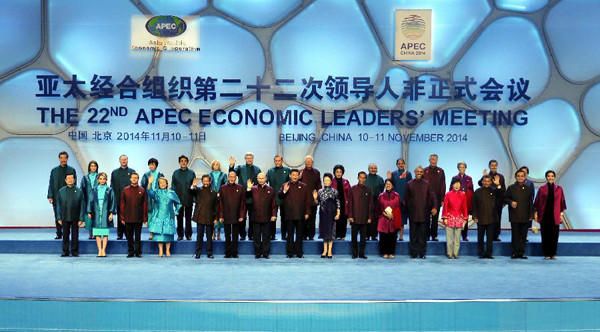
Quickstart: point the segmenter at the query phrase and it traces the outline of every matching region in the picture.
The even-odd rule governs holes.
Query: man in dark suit
[[[79,256],[78,251],[78,243],[79,227],[84,225],[86,206],[82,190],[75,185],[75,174],[69,172],[65,177],[66,186],[59,190],[57,196],[57,223],[62,226],[63,237],[62,248],[62,257],[69,257],[69,244],[72,256],[76,257]],[[70,242],[70,233],[72,234]]]
[[[58,222],[57,213],[56,197],[58,193],[58,191],[66,185],[65,178],[67,174],[73,174],[75,178],[75,182],[77,179],[76,172],[74,168],[68,165],[67,164],[69,156],[66,151],[61,151],[58,156],[59,160],[59,166],[54,167],[51,171],[50,175],[47,198],[50,204],[52,204],[55,218],[56,235],[55,239],[61,239],[63,234],[62,227]]]
[[[194,179],[191,188],[195,194],[195,207],[192,220],[197,223],[197,241],[195,255],[196,260],[200,258],[202,250],[204,233],[206,232],[207,242],[207,257],[213,259],[214,257],[212,253],[212,235],[217,222],[218,200],[218,194],[210,188],[211,181],[210,176],[206,174],[201,177],[202,183],[202,188],[197,187],[198,179]]]

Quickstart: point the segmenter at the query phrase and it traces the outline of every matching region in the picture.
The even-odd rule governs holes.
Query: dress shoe
[[[192,238],[191,236],[186,236],[186,240],[190,241]]]
[[[354,255],[353,253],[352,258],[353,259],[359,258],[358,257],[358,255]]]
[[[436,242],[440,241],[436,238],[432,238],[432,240],[430,241]]]
[[[360,258],[363,259],[367,259],[367,256],[363,255],[359,255]]]
[[[414,253],[412,256],[411,254],[411,259],[416,259],[417,257],[416,253],[415,255]]]
[[[212,259],[214,259],[214,256],[212,254],[208,254],[207,257],[207,258]]]
[[[483,259],[488,257],[485,257],[481,255],[480,254],[479,259]]]
[[[69,253],[63,253],[62,252],[61,257],[68,257],[69,255]]]
[[[178,236],[177,241],[182,241],[183,239],[183,237],[179,237]]]
[[[496,258],[492,255],[489,255],[485,258],[490,259],[494,259]]]
[[[293,258],[293,255],[287,255],[288,260],[289,259]]]
[[[321,258],[326,258],[328,256],[324,255],[321,255]]]
[[[134,257],[134,254],[129,254],[128,253],[127,258],[131,258]]]
[[[233,256],[231,254],[227,254],[223,257],[226,258],[230,258]]]
[[[426,256],[424,255],[420,255],[419,258],[422,259],[426,259]]]
[[[524,255],[522,255],[518,258],[523,259],[528,259],[528,257]]]
[[[263,258],[268,259],[270,259],[270,256],[268,255],[263,255]]]
[[[232,255],[233,258],[238,259],[239,258],[238,254],[236,254]]]
[[[55,239],[62,239],[62,235],[57,235],[56,234]]]
[[[468,238],[463,238],[464,243],[465,242],[469,242]]]
[[[240,240],[241,241],[245,241],[246,238],[245,237],[241,237]]]
[[[297,255],[297,258],[303,258],[305,257],[301,254]]]
[[[202,254],[197,254],[193,257],[196,259],[200,259],[201,255]]]
[[[511,255],[511,259],[515,259],[519,257],[516,255]]]
[[[255,255],[255,259],[258,259],[262,256],[259,255]]]
[[[72,253],[71,255],[74,257],[79,257],[79,254],[77,253]]]
[[[123,240],[123,237],[122,236],[118,236],[117,239],[118,240]]]
[[[139,254],[135,254],[136,259],[137,258],[141,258],[142,256],[142,255],[138,253]]]
[[[501,242],[501,239],[500,238],[496,238],[492,241],[497,242]]]

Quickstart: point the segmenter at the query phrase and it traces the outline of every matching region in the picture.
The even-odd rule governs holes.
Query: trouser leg
[[[352,250],[353,256],[358,256],[358,225],[354,224],[356,223],[351,223],[351,238]]]
[[[125,235],[126,237],[128,249],[128,255],[133,255],[134,253],[134,225],[136,224],[131,223],[127,223],[125,224],[126,228]]]
[[[57,206],[56,199],[54,199],[52,204],[54,215],[54,219],[55,223],[56,231],[57,236],[62,236],[63,234],[63,226],[58,223],[57,216]]]
[[[203,244],[204,239],[205,225],[203,225],[199,223],[197,223],[197,239],[195,255],[201,255]]]
[[[299,220],[295,222],[296,231],[297,231],[295,242],[295,251],[296,255],[301,256],[303,255],[303,244],[304,236],[303,232],[305,228],[304,227],[306,221],[302,220]]]
[[[70,238],[71,222],[65,221],[63,219],[62,224],[62,236],[63,234],[62,241],[62,248],[63,254],[68,254],[69,252],[70,242]]]

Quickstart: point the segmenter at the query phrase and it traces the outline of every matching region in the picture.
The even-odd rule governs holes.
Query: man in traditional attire
[[[278,155],[274,157],[274,161],[275,167],[269,169],[266,176],[268,184],[278,193],[281,188],[285,182],[289,181],[290,168],[283,166],[283,156]],[[279,195],[275,196],[277,206],[279,211],[281,224],[281,239],[286,241],[287,237],[287,227],[285,215],[285,210],[282,206],[282,201],[279,197]],[[275,240],[276,227],[276,223],[271,223],[271,240]]]
[[[374,204],[373,195],[370,188],[366,184],[367,174],[363,171],[358,173],[358,183],[350,188],[349,195],[348,220],[351,225],[352,257],[354,259],[359,257],[363,259],[367,259],[365,252],[367,232],[367,225],[373,222],[373,208]],[[360,248],[358,245],[358,236],[360,232]]]
[[[516,182],[510,185],[506,190],[505,203],[509,205],[509,220],[511,224],[512,258],[528,259],[525,255],[525,248],[529,223],[534,217],[534,208],[533,204],[534,198],[534,192],[525,182],[526,176],[524,171],[520,170],[515,173]]]
[[[278,194],[282,202],[288,224],[287,227],[288,235],[286,247],[287,257],[291,258],[295,255],[299,258],[303,258],[303,241],[304,237],[303,233],[305,229],[304,224],[310,217],[311,209],[314,202],[312,198],[312,192],[308,190],[308,185],[303,182],[299,181],[300,170],[295,169],[290,170],[290,181],[286,182],[281,188]],[[294,233],[296,233],[296,237],[294,240]]]
[[[270,223],[274,223],[276,219],[277,206],[275,200],[275,192],[273,188],[266,184],[266,175],[260,172],[257,177],[258,184],[254,185],[251,180],[248,180],[247,185],[246,197],[251,197],[253,202],[253,209],[250,220],[253,224],[253,241],[256,259],[263,257],[269,260],[270,252],[270,242],[271,238],[270,233],[271,228]]]
[[[217,220],[217,214],[219,205],[218,194],[210,187],[211,181],[210,176],[206,174],[202,176],[202,188],[197,187],[198,183],[198,179],[194,179],[190,189],[194,191],[195,197],[195,207],[192,219],[197,225],[197,241],[196,245],[195,258],[200,259],[202,250],[204,234],[206,233],[207,241],[207,257],[213,260],[212,240],[212,236]]]
[[[175,170],[172,175],[171,188],[178,196],[182,205],[180,212],[177,216],[177,232],[178,236],[177,240],[182,241],[185,234],[186,240],[191,240],[193,232],[191,220],[194,200],[193,193],[190,188],[196,176],[195,172],[188,168],[189,159],[185,155],[181,155],[179,158],[180,169]],[[184,219],[185,221],[185,229],[184,226]]]
[[[408,182],[405,188],[404,200],[403,202],[409,215],[410,229],[410,250],[412,259],[417,257],[426,258],[426,249],[429,224],[432,216],[438,213],[437,209],[438,205],[436,196],[430,183],[423,178],[424,169],[419,165],[414,172],[416,178]]]
[[[254,156],[253,152],[247,152],[245,155],[245,159],[246,165],[241,165],[235,166],[235,160],[232,155],[229,161],[230,163],[229,168],[229,172],[234,171],[238,177],[238,182],[241,186],[245,187],[249,179],[254,183],[257,183],[257,176],[261,171],[259,167],[253,164]],[[239,232],[241,241],[245,240],[247,234],[250,240],[252,240],[253,234],[253,227],[250,221],[248,227],[248,232],[246,232],[246,225],[247,221],[246,217],[242,224],[239,225]],[[252,198],[246,198],[246,210],[249,217],[252,213],[253,205]]]
[[[497,174],[493,179],[488,175],[484,175],[482,179],[483,186],[477,189],[473,195],[472,216],[473,220],[477,223],[478,253],[480,259],[494,259],[493,254],[494,227],[497,222],[498,214],[498,205],[503,205],[504,190],[500,183],[500,178]],[[484,245],[484,236],[485,238],[485,248]]]
[[[235,172],[232,171],[228,173],[228,183],[220,187],[219,214],[220,221],[224,224],[225,234],[225,258],[238,258],[238,252],[239,230],[246,215],[245,196],[245,192],[244,187],[236,183],[237,176]]]
[[[439,216],[440,208],[443,203],[446,192],[446,183],[444,170],[437,166],[438,160],[438,156],[435,154],[431,154],[429,158],[430,165],[424,169],[423,178],[429,182],[433,191],[436,196],[436,213],[431,216],[429,223],[429,236],[432,241],[437,241]]]
[[[50,204],[52,204],[55,219],[56,235],[55,239],[61,239],[63,234],[63,227],[58,223],[57,212],[57,206],[56,197],[59,190],[66,186],[65,179],[67,174],[73,174],[76,182],[76,173],[75,169],[67,164],[69,156],[66,151],[61,151],[58,156],[59,161],[59,165],[55,167],[51,170],[48,189],[47,198]]]
[[[137,172],[133,169],[128,167],[128,157],[124,154],[119,157],[120,167],[112,171],[111,176],[110,183],[110,187],[114,190],[116,202],[118,203],[117,209],[118,213],[120,210],[121,194],[123,189],[129,185],[130,183],[131,174]],[[125,225],[117,221],[117,239],[122,240],[126,229]],[[120,221],[120,216],[116,219]]]

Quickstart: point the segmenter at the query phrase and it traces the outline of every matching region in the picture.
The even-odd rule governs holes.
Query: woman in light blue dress
[[[106,250],[108,239],[110,222],[112,222],[114,214],[116,214],[116,204],[114,191],[110,187],[106,185],[107,179],[107,174],[103,172],[98,174],[98,184],[95,188],[91,190],[88,200],[88,216],[91,220],[89,227],[86,223],[86,228],[91,227],[93,234],[96,238],[96,242],[98,247],[98,257],[106,257]]]
[[[91,160],[88,165],[88,174],[82,177],[80,187],[84,196],[84,199],[87,205],[92,190],[97,186],[98,182],[97,175],[98,177],[98,164],[95,160]],[[86,219],[85,221],[86,227],[89,231],[89,240],[93,239],[93,233],[91,229],[91,220],[86,214]]]
[[[170,258],[170,246],[176,232],[176,226],[175,217],[182,205],[178,197],[174,191],[168,189],[168,180],[164,177],[158,178],[157,190],[153,189],[154,177],[150,176],[147,183],[148,194],[154,205],[152,216],[153,223],[149,225],[149,229],[154,235],[153,240],[158,242],[159,252],[159,258],[163,256],[163,244],[166,244],[166,255]]]
[[[144,189],[148,186],[149,182],[149,177],[152,176],[155,180],[165,176],[157,170],[158,164],[159,164],[158,160],[154,158],[150,158],[148,161],[149,171],[145,173],[142,177],[141,181],[141,185]],[[148,211],[148,221],[147,223],[149,230],[153,220],[152,221],[154,203],[148,196],[148,205],[147,203]],[[152,187],[156,192],[158,183],[154,182]],[[150,234],[149,240],[153,240],[153,234],[151,231]]]
[[[221,171],[221,165],[218,160],[214,160],[211,164],[211,169],[213,170],[209,173],[209,177],[211,180],[211,189],[216,192],[219,193],[221,186],[227,184],[227,174]],[[223,222],[218,221],[214,228],[213,236],[213,240],[221,240],[220,237],[221,231],[224,227]]]

